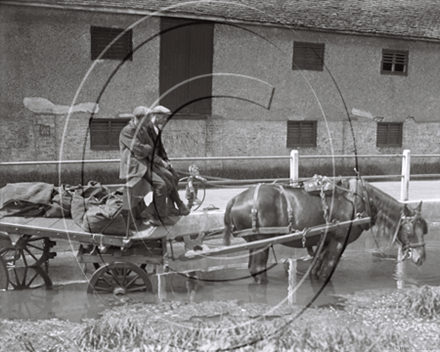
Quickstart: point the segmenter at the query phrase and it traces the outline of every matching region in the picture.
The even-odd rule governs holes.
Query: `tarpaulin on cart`
[[[20,183],[8,184],[4,187],[0,189],[0,217],[17,215],[24,216],[41,216],[51,207],[52,201],[52,196],[54,192],[54,186],[50,184],[39,182],[32,182],[28,183]]]

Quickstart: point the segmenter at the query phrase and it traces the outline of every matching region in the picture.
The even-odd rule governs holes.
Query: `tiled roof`
[[[440,0],[227,0],[195,1],[169,0],[14,0],[2,0],[0,3],[13,3],[27,5],[61,6],[68,8],[104,8],[109,10],[137,12],[142,13],[159,11],[158,15],[180,15],[186,17],[207,17],[221,21],[235,21],[258,24],[280,25],[297,28],[382,35],[397,36],[408,38],[440,40]]]

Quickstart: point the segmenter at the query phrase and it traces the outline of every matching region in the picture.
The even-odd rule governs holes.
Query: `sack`
[[[88,208],[83,217],[82,228],[87,231],[95,233],[101,233],[111,235],[124,235],[127,228],[125,219],[120,212],[123,203],[122,199],[112,195],[113,196],[108,197],[104,204],[93,204]]]
[[[52,203],[51,208],[48,209],[44,215],[44,217],[50,218],[54,218],[71,217],[71,207],[72,197],[74,193],[75,189],[74,187],[66,185],[62,185],[56,189],[55,195],[52,198]]]
[[[303,187],[306,192],[312,195],[320,195],[322,191],[325,195],[332,195],[335,190],[335,183],[330,179],[324,176],[316,175],[314,175],[312,179],[305,181],[303,181]]]
[[[79,187],[75,192],[72,199],[71,214],[76,224],[86,231],[94,233],[99,233],[111,235],[119,235],[124,236],[126,232],[127,228],[125,220],[120,211],[123,203],[122,197],[117,195],[116,193],[112,194],[107,188],[98,183],[90,183],[85,187]]]

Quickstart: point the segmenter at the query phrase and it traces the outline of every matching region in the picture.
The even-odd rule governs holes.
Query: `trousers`
[[[166,200],[169,195],[172,186],[169,181],[156,172],[153,167],[153,170],[149,170],[144,174],[144,178],[150,183],[153,189],[153,204],[156,212],[159,217],[166,217],[167,213]]]
[[[176,173],[174,169],[169,169],[165,167],[157,165],[154,165],[153,170],[159,176],[166,182],[168,191],[167,195],[172,201],[178,205],[182,202],[179,195],[178,190],[179,175]]]

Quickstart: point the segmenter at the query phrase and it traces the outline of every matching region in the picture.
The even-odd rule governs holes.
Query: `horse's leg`
[[[317,256],[315,263],[312,268],[310,272],[310,276],[315,278],[319,277],[319,273],[321,270],[322,266],[326,259],[328,253],[328,249],[326,244],[324,244],[323,248],[319,253],[317,249],[315,252],[315,256]],[[315,259],[316,258],[312,259],[315,260]]]
[[[318,273],[319,278],[323,280],[327,279],[327,278],[332,272],[338,261],[343,249],[344,243],[335,238],[331,238],[328,243],[327,248],[327,254],[325,259],[321,266],[320,270]]]
[[[268,282],[266,268],[268,258],[269,254],[269,247],[263,250],[259,249],[254,249],[249,251],[249,263],[248,268],[249,266],[250,273],[253,277],[256,283],[261,284],[267,284]]]

